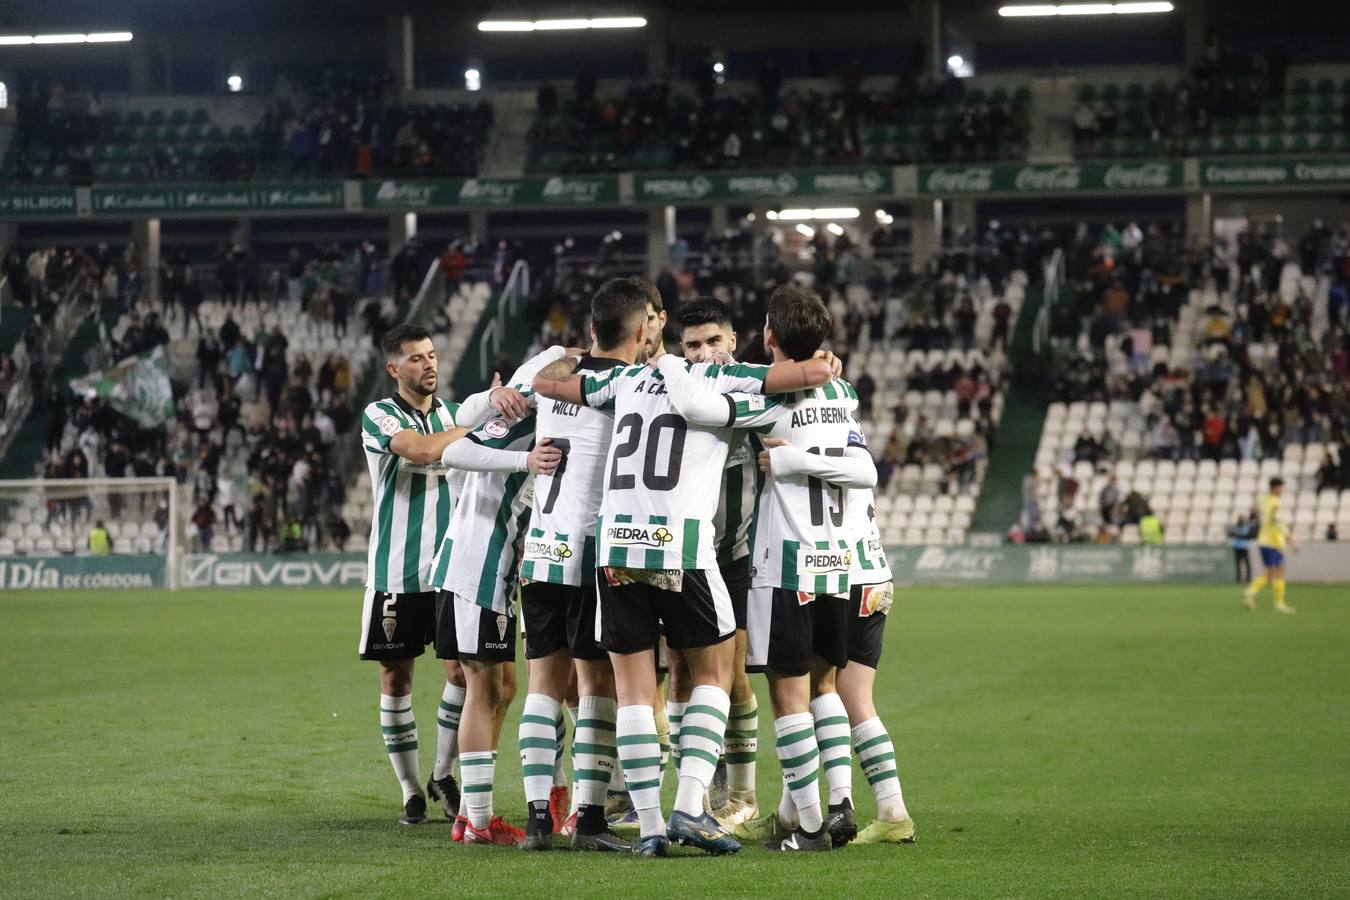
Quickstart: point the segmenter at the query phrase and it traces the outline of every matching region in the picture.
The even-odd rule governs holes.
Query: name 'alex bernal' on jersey
[[[420,466],[397,455],[388,448],[394,434],[411,429],[422,435],[444,432],[458,426],[459,405],[434,399],[431,411],[425,415],[396,395],[368,404],[362,415],[362,439],[373,488],[373,514],[368,553],[367,588],[395,594],[431,591],[427,578],[429,564],[445,533],[450,518],[452,499],[449,469],[439,462]],[[463,423],[466,428],[478,423]]]
[[[607,459],[614,425],[613,412],[537,397],[536,440],[547,438],[564,454],[561,463],[551,475],[536,475],[529,529],[525,539],[520,575],[522,580],[579,586],[595,575],[596,527],[601,508]],[[589,356],[582,359],[577,371],[584,373],[603,373],[623,364],[619,361]]]
[[[597,565],[649,570],[710,569],[718,566],[712,524],[732,434],[728,427],[707,427],[688,423],[669,400],[662,372],[649,366],[631,366],[583,376],[581,393],[588,407],[613,410],[614,430],[605,469]],[[741,364],[723,365],[704,363],[689,367],[690,376],[707,379],[711,388],[723,393],[761,394],[768,367]]]
[[[846,594],[855,553],[856,533],[850,530],[847,520],[850,490],[809,475],[772,476],[765,480],[759,494],[752,561],[752,586],[772,587],[812,594]],[[856,394],[848,383],[837,378],[821,387],[770,399],[760,396],[727,397],[730,421],[738,427],[750,429],[766,437],[778,438],[809,452],[841,457],[849,446],[866,446],[853,418],[858,406]]]
[[[725,566],[750,554],[749,533],[754,520],[755,503],[762,475],[758,470],[756,450],[750,446],[749,436],[733,437],[732,446],[723,473],[717,508],[713,522],[716,553],[719,566]]]

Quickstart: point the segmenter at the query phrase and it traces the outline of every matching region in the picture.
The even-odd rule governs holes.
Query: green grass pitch
[[[1231,587],[1129,585],[905,590],[898,595],[879,684],[879,706],[895,740],[907,801],[919,826],[918,843],[787,858],[749,847],[737,857],[654,860],[451,846],[447,822],[400,828],[397,788],[379,738],[375,667],[355,659],[359,591],[7,594],[0,597],[0,889],[6,897],[148,895],[631,897],[662,896],[867,897],[1346,896],[1350,887],[1350,592],[1344,587],[1292,587],[1295,617],[1245,612]],[[432,762],[440,667],[428,656],[416,690],[424,778]],[[514,718],[504,731],[496,797],[498,809],[519,822],[522,802]],[[771,754],[761,756],[760,802],[776,803],[778,771]],[[861,822],[874,812],[870,794],[855,766]],[[771,718],[762,694],[761,744],[771,748]]]

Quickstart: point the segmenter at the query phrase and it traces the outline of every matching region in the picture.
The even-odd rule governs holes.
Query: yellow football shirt
[[[1285,545],[1285,527],[1279,520],[1280,498],[1273,494],[1268,494],[1263,499],[1261,505],[1261,523],[1257,541],[1259,545],[1282,551]]]

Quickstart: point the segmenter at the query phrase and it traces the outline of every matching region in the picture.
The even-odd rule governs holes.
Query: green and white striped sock
[[[808,713],[797,713],[775,719],[776,751],[782,770],[786,789],[797,812],[801,827],[808,832],[817,832],[823,823],[818,785],[820,756],[817,746],[812,716]],[[784,804],[780,804],[780,819],[785,818],[781,815]]]
[[[574,757],[573,772],[576,783],[572,803],[603,806],[616,763],[615,733],[617,710],[616,701],[605,697],[585,696],[580,698],[573,743]]]
[[[456,686],[447,682],[444,688],[437,715],[437,748],[433,774],[434,779],[440,780],[450,775],[454,761],[458,754],[458,733],[466,692],[465,688]]]
[[[852,805],[851,743],[848,715],[839,695],[832,692],[823,694],[811,702],[810,707],[814,720],[816,740],[829,793],[829,805],[838,805],[846,800]]]
[[[666,833],[660,807],[660,754],[653,708],[645,705],[631,705],[618,708],[616,726],[616,741],[618,753],[634,808],[638,812],[641,835],[644,837]]]
[[[758,748],[757,735],[759,722],[757,701],[753,694],[749,700],[731,705],[725,740],[725,753],[727,764],[728,787],[733,792],[743,794],[755,792],[756,760]]]
[[[493,812],[493,781],[496,770],[492,751],[462,753],[460,759],[461,766],[463,806],[471,825],[477,829],[487,828],[492,818]]]
[[[897,769],[894,747],[888,732],[879,717],[873,717],[852,729],[860,766],[872,789],[878,806],[878,818],[884,821],[897,822],[908,817]]]
[[[667,700],[665,706],[666,718],[668,722],[668,735],[667,742],[662,745],[662,767],[663,773],[668,763],[673,761],[673,768],[678,774],[680,755],[680,730],[683,717],[688,703]]]
[[[565,752],[567,731],[566,722],[561,707],[556,718],[556,732],[555,759],[552,777],[552,787],[567,786],[568,782],[566,777]]]
[[[704,797],[713,778],[722,749],[730,702],[728,695],[718,687],[710,685],[699,685],[692,691],[688,704],[682,711],[679,732],[679,778],[675,806],[677,810],[693,816],[702,815]]]
[[[412,796],[421,794],[418,754],[418,734],[412,707],[412,696],[408,695],[398,697],[380,694],[380,722],[384,743],[396,776],[401,786],[405,804]]]
[[[544,694],[532,693],[527,695],[519,724],[518,737],[526,803],[538,801],[547,802],[552,787],[558,744],[557,732],[558,726],[559,702]]]

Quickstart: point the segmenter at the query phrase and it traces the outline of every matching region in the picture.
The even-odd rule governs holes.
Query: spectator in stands
[[[1099,497],[1099,509],[1102,521],[1112,526],[1120,524],[1122,497],[1117,477],[1112,475],[1103,487]]]
[[[191,522],[197,528],[197,542],[201,552],[210,552],[216,518],[208,500],[204,498],[199,498],[191,518]]]
[[[113,540],[102,519],[98,519],[89,533],[87,543],[90,554],[96,556],[108,556],[113,550]]]
[[[1023,519],[1026,523],[1028,531],[1034,530],[1039,523],[1041,516],[1039,500],[1039,493],[1040,483],[1038,474],[1033,470],[1024,477],[1022,484],[1022,495]]]
[[[858,407],[860,419],[868,420],[872,419],[874,398],[876,391],[876,382],[870,372],[864,371],[854,384],[854,388],[858,398]]]
[[[1251,579],[1250,547],[1259,530],[1259,515],[1254,511],[1245,516],[1239,516],[1228,530],[1230,545],[1234,552],[1235,582],[1246,585]]]
[[[1161,545],[1164,541],[1164,528],[1160,519],[1152,510],[1146,508],[1139,520],[1140,539],[1144,545]]]

